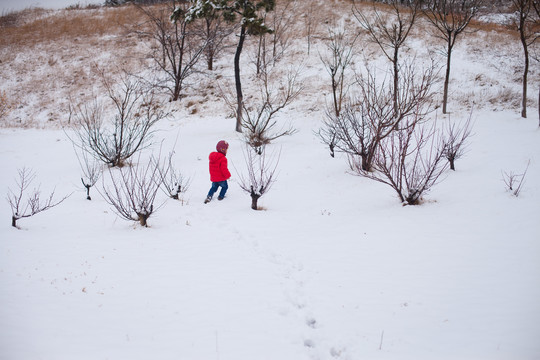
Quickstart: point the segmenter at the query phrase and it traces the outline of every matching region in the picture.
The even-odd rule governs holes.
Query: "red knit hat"
[[[225,154],[228,149],[229,145],[225,140],[222,140],[218,142],[216,146],[216,150],[221,153]]]

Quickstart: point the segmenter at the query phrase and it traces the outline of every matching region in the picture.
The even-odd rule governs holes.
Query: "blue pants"
[[[219,198],[224,198],[225,195],[228,189],[228,184],[226,180],[225,181],[217,182],[212,182],[212,185],[208,193],[207,197],[208,197],[212,198],[214,194],[218,189],[220,186],[221,188],[219,195]]]

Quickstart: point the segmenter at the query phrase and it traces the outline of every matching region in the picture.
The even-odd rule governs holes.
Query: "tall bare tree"
[[[477,14],[484,0],[427,0],[424,12],[428,20],[432,23],[436,30],[436,37],[442,39],[446,44],[446,69],[443,94],[443,114],[447,113],[448,92],[450,75],[452,51],[458,36],[465,31],[470,22]]]
[[[535,11],[538,6],[539,5],[535,4],[536,0],[510,0],[517,14],[517,19],[515,25],[519,33],[520,39],[524,53],[524,65],[522,85],[522,107],[521,116],[525,119],[527,116],[527,89],[528,75],[530,63],[529,48],[538,38],[540,33],[540,22],[537,11]]]
[[[259,35],[265,33],[270,33],[274,31],[264,24],[264,18],[258,13],[262,10],[269,12],[273,10],[275,6],[275,0],[259,0],[255,1],[251,0],[195,0],[192,6],[188,12],[192,18],[203,18],[209,14],[206,9],[210,9],[204,4],[210,4],[212,8],[222,12],[224,17],[228,21],[240,24],[240,33],[234,59],[235,84],[237,100],[236,121],[235,131],[242,133],[243,96],[240,73],[240,58],[247,35]],[[179,6],[173,13],[171,17],[175,21],[183,16],[184,12]]]
[[[333,105],[333,110],[336,116],[340,115],[343,100],[347,93],[348,88],[350,84],[346,84],[346,79],[351,78],[347,73],[352,64],[354,56],[354,46],[357,36],[352,37],[348,37],[346,32],[343,30],[328,29],[328,39],[325,43],[328,52],[320,55],[321,60],[330,76],[331,82]]]
[[[153,40],[152,49],[150,55],[158,71],[157,79],[155,85],[169,93],[172,101],[176,101],[180,98],[185,86],[186,79],[195,72],[195,66],[206,47],[206,39],[201,40],[191,28],[185,17],[187,2],[178,2],[175,21],[170,21],[170,14],[175,9],[173,0],[173,6],[167,5],[149,6],[139,5],[138,9],[142,12],[150,25],[150,31],[144,25],[137,31],[140,35]]]
[[[358,9],[356,5],[356,0],[353,9],[353,13],[361,27],[366,31],[371,41],[378,45],[387,59],[391,62],[393,70],[393,80],[394,106],[397,112],[398,105],[399,81],[399,59],[400,51],[403,47],[416,21],[417,17],[421,10],[421,1],[388,0],[389,7],[389,11],[381,10],[375,6],[373,8],[373,14],[366,13]]]

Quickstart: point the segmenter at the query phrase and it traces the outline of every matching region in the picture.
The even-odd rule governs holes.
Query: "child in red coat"
[[[217,152],[210,153],[209,158],[209,166],[210,178],[212,185],[204,202],[205,204],[210,202],[215,192],[221,187],[221,190],[218,196],[218,200],[223,200],[227,191],[228,187],[227,181],[231,176],[227,166],[228,162],[226,156],[229,145],[225,140],[220,140],[216,146]]]

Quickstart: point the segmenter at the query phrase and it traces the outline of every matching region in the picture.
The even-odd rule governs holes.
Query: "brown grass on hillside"
[[[124,6],[116,8],[83,9],[78,8],[63,10],[55,12],[38,8],[27,9],[20,12],[12,13],[0,17],[0,46],[15,45],[33,46],[39,43],[45,43],[65,39],[74,39],[79,37],[112,35],[121,33],[129,24],[142,19],[141,14],[134,6]]]

